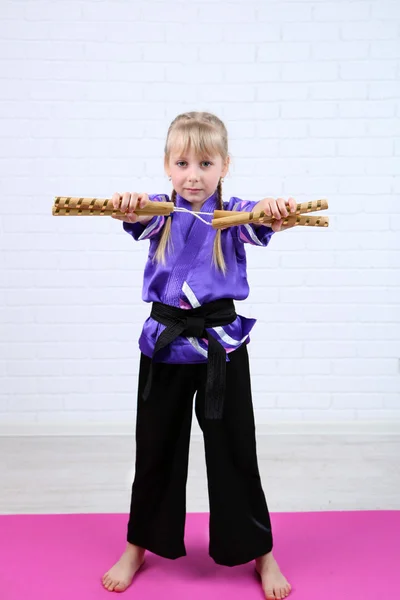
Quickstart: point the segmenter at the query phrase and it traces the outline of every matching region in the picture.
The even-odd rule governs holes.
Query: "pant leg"
[[[230,362],[227,363],[226,380],[226,393],[224,401],[224,411],[222,420],[212,420],[204,418],[204,382],[199,389],[196,399],[196,415],[204,436],[210,508],[210,540],[209,553],[216,563],[227,566],[233,566],[246,563],[271,551],[273,544],[270,517],[260,478],[256,450],[255,426],[251,392],[248,355],[246,345],[242,345],[239,349],[229,354]]]
[[[129,542],[147,549],[165,558],[174,559],[185,556],[184,533],[186,514],[186,487],[188,467],[188,458],[195,383],[190,365],[157,363],[153,364],[153,373],[152,386],[149,398],[144,402],[142,396],[146,383],[151,361],[148,357],[142,355],[140,365],[136,430],[136,449],[135,476],[133,484],[127,538]]]

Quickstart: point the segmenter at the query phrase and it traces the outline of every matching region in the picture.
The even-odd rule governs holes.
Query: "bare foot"
[[[113,567],[103,576],[102,581],[104,587],[109,591],[124,592],[131,584],[134,576],[143,564],[144,562],[145,549],[136,546],[128,542],[125,550],[121,557]]]
[[[291,590],[291,586],[281,572],[272,552],[256,559],[256,570],[260,577],[261,577],[263,590],[267,600],[280,600],[286,598],[289,594]]]

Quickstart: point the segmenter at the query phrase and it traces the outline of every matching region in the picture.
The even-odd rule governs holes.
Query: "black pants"
[[[175,559],[186,555],[184,540],[186,509],[186,488],[191,424],[193,409],[193,397],[196,392],[195,412],[204,437],[210,511],[209,534],[209,554],[217,564],[234,566],[246,563],[269,552],[273,545],[270,518],[260,478],[256,452],[255,427],[251,393],[247,347],[243,345],[230,354],[226,374],[226,394],[222,420],[205,419],[204,399],[207,364],[175,364],[153,363],[153,382],[149,398],[144,403],[142,396],[150,365],[150,359],[142,354],[140,365],[136,430],[136,467],[133,485],[127,540],[164,558]]]

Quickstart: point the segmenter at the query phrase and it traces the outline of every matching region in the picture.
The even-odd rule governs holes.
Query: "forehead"
[[[182,159],[195,162],[195,161],[212,160],[216,161],[220,158],[218,154],[205,153],[201,155],[195,153],[194,150],[189,149],[183,149],[176,148],[171,151],[170,156],[172,160]]]

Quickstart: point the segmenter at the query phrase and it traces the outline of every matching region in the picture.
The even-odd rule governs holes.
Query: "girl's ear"
[[[228,156],[225,161],[224,163],[223,170],[221,176],[221,177],[225,177],[227,174],[229,169],[230,161],[230,157]]]
[[[165,158],[164,160],[164,170],[165,174],[169,177],[170,175],[168,171],[169,171],[169,165],[167,160]]]

